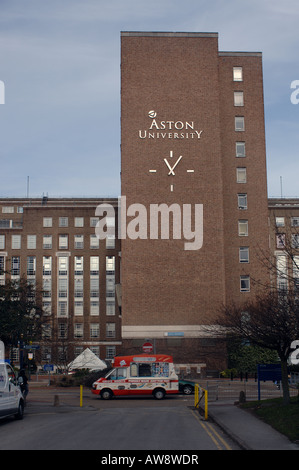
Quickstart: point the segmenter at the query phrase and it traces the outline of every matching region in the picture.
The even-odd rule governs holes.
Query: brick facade
[[[177,361],[186,356],[193,362],[204,356],[204,346],[194,347],[194,340],[198,346],[206,335],[203,325],[212,324],[222,304],[227,301],[241,302],[255,295],[254,279],[262,279],[265,275],[256,257],[257,248],[268,249],[267,193],[263,98],[262,57],[260,53],[219,52],[217,33],[137,33],[123,32],[122,36],[121,79],[122,195],[126,197],[127,207],[136,203],[144,205],[149,213],[152,204],[178,204],[183,212],[183,204],[201,204],[203,208],[203,245],[199,250],[185,251],[183,240],[126,239],[122,241],[122,287],[123,291],[122,330],[124,346],[139,338],[155,339],[158,348],[169,335],[182,337],[174,355]],[[245,179],[237,181],[237,168],[247,173]],[[178,162],[174,174],[170,172],[167,162]],[[202,360],[208,368],[211,357],[208,353]],[[240,261],[240,248],[245,250],[242,256],[247,256],[245,263]],[[238,67],[242,75],[233,77],[234,67]],[[244,126],[239,130],[234,126]]]

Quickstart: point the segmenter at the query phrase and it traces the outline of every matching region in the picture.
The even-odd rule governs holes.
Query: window
[[[52,217],[44,217],[43,220],[43,227],[52,227]]]
[[[52,235],[44,235],[43,238],[43,249],[52,249]]]
[[[299,226],[299,217],[291,217],[291,226],[295,226],[295,227]]]
[[[292,234],[292,248],[298,249],[299,247],[299,234]]]
[[[90,303],[90,315],[99,315],[99,301],[97,300],[92,300]]]
[[[107,256],[106,259],[106,273],[109,274],[114,274],[115,272],[115,257],[113,256]]]
[[[5,235],[0,235],[0,250],[4,250],[5,248]]]
[[[59,301],[58,304],[58,316],[66,316],[67,314],[67,301]]]
[[[248,220],[239,220],[238,223],[238,230],[239,236],[248,236]]]
[[[237,179],[237,183],[246,183],[247,181],[247,172],[246,168],[238,168],[236,169]]]
[[[242,275],[244,276],[240,276],[240,291],[243,292],[249,292],[250,290],[250,277],[247,275]]]
[[[106,275],[106,297],[109,298],[115,298],[115,276],[113,275]]]
[[[238,194],[238,208],[241,210],[246,210],[247,208],[247,194],[245,193],[243,194]]]
[[[58,294],[59,298],[63,298],[67,297],[68,291],[68,282],[67,278],[59,278],[58,281]]]
[[[287,275],[288,277],[288,263],[287,256],[286,256],[282,254],[278,254],[276,258],[276,262],[277,282],[277,288],[284,291],[287,290],[288,284]]]
[[[75,323],[74,326],[74,337],[77,338],[82,338],[83,336],[83,324],[79,323]]]
[[[113,299],[108,299],[106,303],[106,315],[111,316],[115,315],[115,300]]]
[[[45,276],[51,275],[52,269],[52,260],[51,256],[44,256],[43,259],[43,275],[47,275]]]
[[[75,260],[74,261],[75,265],[74,270],[75,268],[75,275],[83,275],[83,256],[75,256]]]
[[[276,247],[279,249],[284,249],[285,247],[285,234],[277,234],[276,237]]]
[[[77,300],[75,300],[74,305],[74,314],[77,315],[83,315],[83,301]]]
[[[239,157],[244,158],[246,156],[245,149],[245,142],[236,142],[236,157]]]
[[[63,275],[67,275],[68,273],[68,258],[64,256],[59,256],[58,259],[58,271],[60,276]]]
[[[114,346],[106,346],[106,359],[113,359],[116,355],[116,347]]]
[[[299,274],[299,256],[294,256],[293,263],[293,278],[295,279],[296,283],[297,284],[298,284]]]
[[[83,277],[79,278],[75,278],[74,283],[74,294],[75,298],[82,298],[83,296]]]
[[[241,67],[233,67],[233,81],[243,81],[243,68]]]
[[[3,206],[2,209],[2,213],[14,213],[14,207],[12,206]]]
[[[235,91],[234,94],[234,106],[244,106],[244,96],[243,91]]]
[[[74,222],[75,227],[83,227],[84,225],[84,217],[75,217],[75,224]]]
[[[91,298],[95,297],[99,297],[99,278],[97,277],[95,278],[91,278],[90,281],[90,296]]]
[[[99,240],[96,235],[90,235],[90,248],[93,249],[98,249],[99,247]]]
[[[20,274],[20,257],[17,257],[13,256],[11,262],[11,274],[15,276],[21,275]]]
[[[49,298],[51,297],[51,293],[52,285],[51,278],[44,278],[43,281],[43,297],[45,298]]]
[[[98,223],[99,219],[98,217],[91,217],[90,220],[90,226],[92,227],[96,227],[97,223]]]
[[[239,250],[239,262],[242,263],[249,263],[249,247],[240,247]]]
[[[127,376],[127,372],[126,368],[122,367],[114,369],[113,369],[109,376],[109,380],[118,380],[125,379]]]
[[[58,326],[58,337],[61,338],[67,338],[67,325],[64,323],[59,323]]]
[[[35,256],[28,256],[27,259],[27,275],[32,276],[36,274],[36,260]]]
[[[5,269],[5,258],[4,256],[0,256],[0,275],[1,277],[4,273]]]
[[[59,217],[59,227],[68,227],[68,217]]]
[[[90,338],[98,338],[100,333],[100,327],[98,323],[91,323],[90,326]]]
[[[12,249],[20,249],[21,247],[21,235],[12,235]]]
[[[115,247],[115,236],[111,235],[108,235],[106,238],[106,249],[114,249]]]
[[[68,247],[68,235],[59,235],[59,249],[67,249]]]
[[[279,227],[284,227],[285,225],[285,218],[283,217],[277,217],[275,218],[276,226]]]
[[[36,235],[27,235],[27,249],[36,249]]]
[[[51,311],[52,309],[51,305],[51,301],[43,301],[42,305],[43,311],[43,315],[47,316],[51,315]]]
[[[236,116],[235,119],[235,131],[239,131],[237,132],[244,131],[245,129],[245,124],[244,117],[240,116]]]
[[[115,323],[107,323],[106,326],[106,337],[109,338],[115,338]]]
[[[84,235],[75,235],[74,238],[74,245],[75,249],[83,249],[84,247]]]
[[[91,256],[90,259],[90,273],[91,275],[95,275],[99,274],[99,257],[97,256]]]

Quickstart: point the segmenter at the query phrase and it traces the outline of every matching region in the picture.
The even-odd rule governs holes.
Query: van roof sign
[[[142,354],[140,355],[120,356],[116,356],[114,359],[113,363],[113,367],[121,367],[128,366],[130,363],[135,362],[142,363],[147,362],[151,363],[156,362],[167,362],[172,363],[173,361],[173,357],[169,355],[158,354],[152,355],[146,354]]]

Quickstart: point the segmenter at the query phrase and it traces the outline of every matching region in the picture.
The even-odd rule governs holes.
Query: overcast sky
[[[0,0],[0,79],[5,85],[5,104],[0,104],[0,168],[1,174],[0,197],[26,197],[28,175],[30,196],[118,196],[120,192],[120,31],[160,31],[219,32],[219,49],[223,51],[261,51],[263,56],[265,112],[269,196],[281,196],[281,176],[283,196],[299,196],[298,178],[299,172],[299,106],[291,103],[291,82],[299,79],[299,4],[297,0],[178,0]]]

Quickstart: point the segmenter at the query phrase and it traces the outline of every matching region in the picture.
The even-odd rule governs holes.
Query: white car
[[[2,418],[13,415],[18,419],[22,419],[24,412],[24,398],[22,394],[18,380],[15,373],[13,369],[9,364],[4,362],[0,362],[0,418]]]

